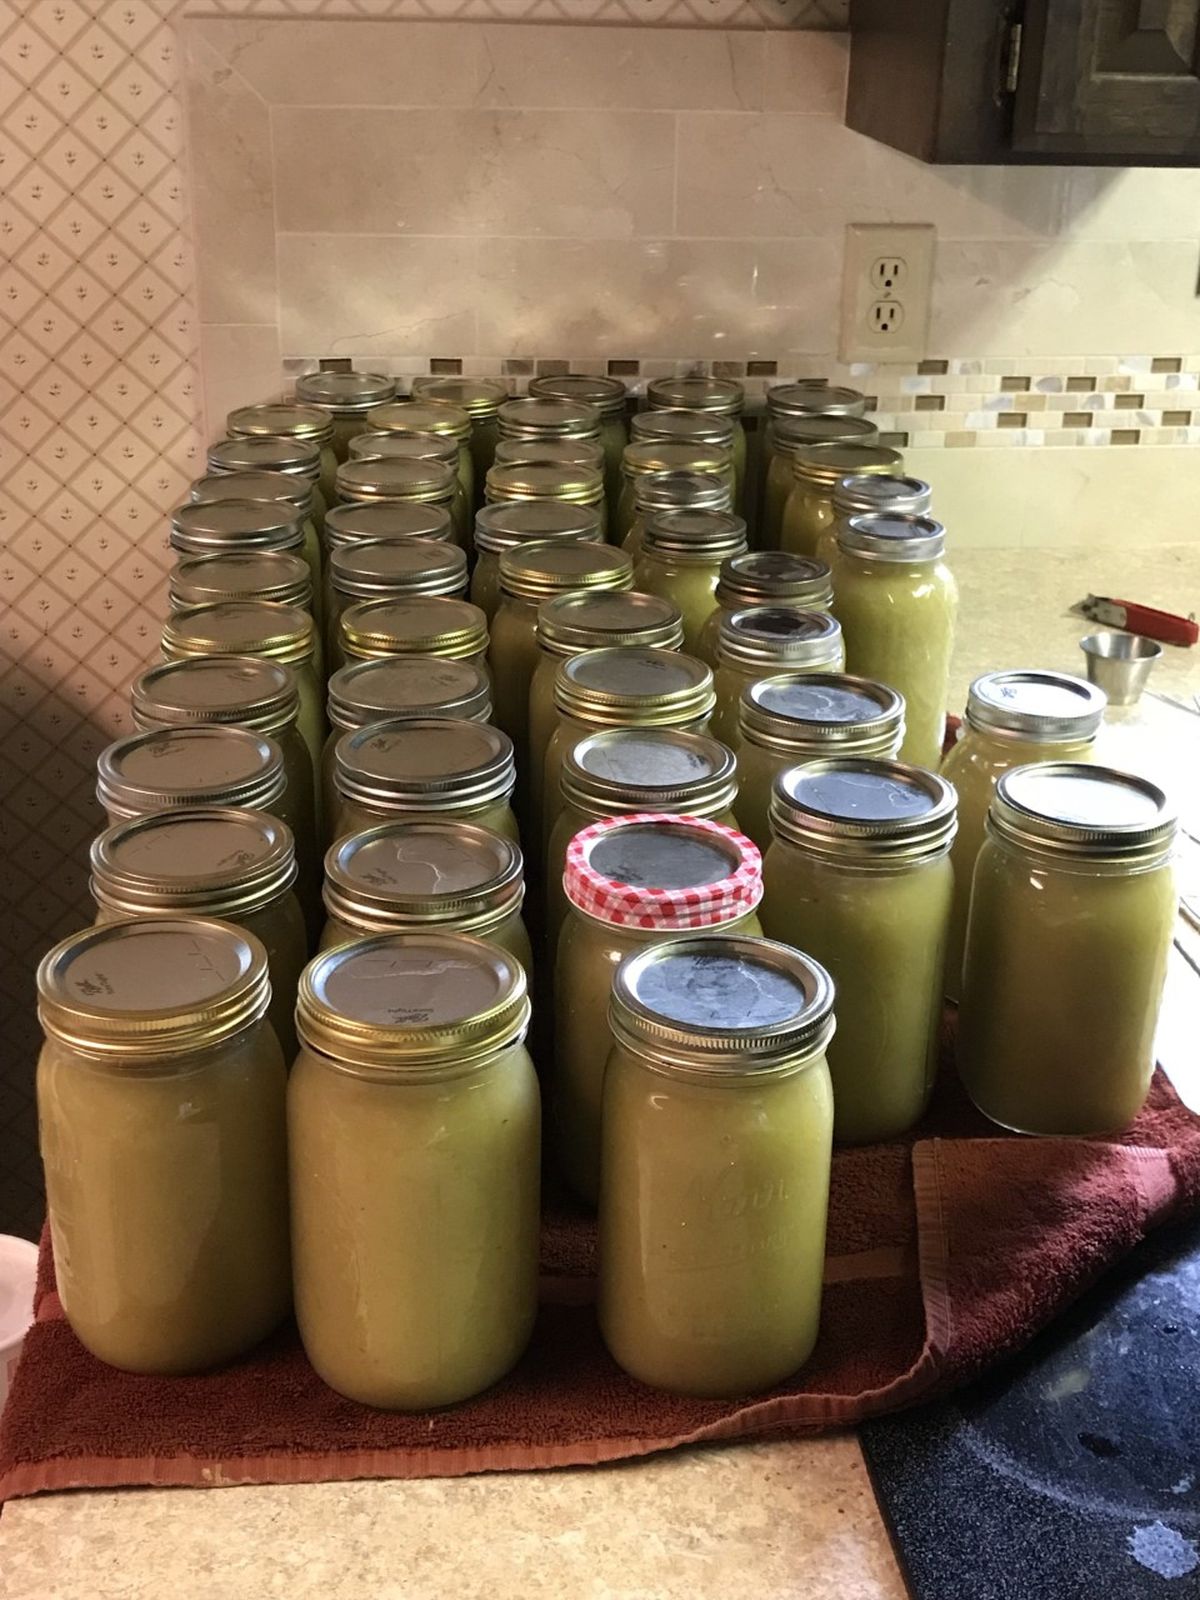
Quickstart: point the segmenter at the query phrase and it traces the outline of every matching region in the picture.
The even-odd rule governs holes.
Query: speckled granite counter
[[[372,1482],[206,1492],[165,1490],[59,1495],[12,1503],[0,1519],[0,1590],[8,1600],[152,1600],[184,1593],[191,1600],[445,1600],[445,1595],[492,1600],[664,1600],[754,1594],[761,1600],[903,1600],[904,1592],[853,1436],[680,1452],[637,1464],[601,1469],[402,1483]],[[961,708],[970,678],[988,667],[1038,665],[1083,671],[1077,640],[1090,627],[1067,608],[1090,590],[1184,611],[1200,606],[1200,545],[1155,548],[1132,557],[1117,551],[965,551],[954,560],[963,592],[950,704]],[[1200,691],[1200,652],[1168,649],[1151,679],[1153,690],[1194,711]],[[1150,705],[1117,714],[1108,732],[1111,753],[1142,751],[1155,737]],[[1147,765],[1162,759],[1175,774],[1196,752],[1153,749]]]

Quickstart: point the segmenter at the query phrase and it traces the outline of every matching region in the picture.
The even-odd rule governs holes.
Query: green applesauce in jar
[[[312,496],[312,512],[318,535],[322,533],[324,517],[328,504],[322,481],[322,473],[326,455],[332,460],[332,451],[322,450],[316,441],[290,436],[259,435],[227,438],[209,446],[207,454],[207,471],[210,475],[263,471],[289,474],[308,487]]]
[[[285,438],[307,446],[315,446],[319,453],[319,488],[326,511],[333,502],[337,459],[333,446],[333,425],[327,414],[317,407],[291,403],[261,403],[238,408],[228,414],[226,425],[229,439],[253,440],[258,438],[277,439]],[[287,470],[277,467],[270,470]]]
[[[864,473],[852,473],[840,479],[834,487],[832,497],[832,519],[818,537],[817,557],[831,567],[836,555],[836,535],[838,525],[850,516],[867,513],[892,511],[922,515],[931,513],[932,491],[929,484],[918,478],[882,472],[869,471]]]
[[[503,554],[526,543],[569,542],[595,545],[604,542],[599,514],[594,507],[561,502],[530,500],[483,505],[476,518],[474,540],[476,560],[471,580],[471,600],[485,612],[490,622],[501,604],[499,564]]]
[[[485,482],[484,498],[487,505],[514,503],[545,502],[591,509],[598,519],[602,536],[607,536],[608,520],[602,471],[597,467],[576,466],[540,461],[497,463],[490,469]]]
[[[840,482],[851,476],[864,479],[876,474],[895,483],[904,463],[898,451],[875,444],[828,443],[803,446],[794,450],[791,456],[793,486],[786,502],[781,526],[780,543],[785,550],[832,563],[834,547],[825,540],[826,535],[833,539],[836,515],[832,501]]]
[[[867,446],[878,444],[878,428],[863,416],[816,414],[784,414],[769,420],[764,441],[764,458],[767,463],[763,490],[760,535],[766,548],[781,547],[785,509],[794,485],[793,458],[797,451],[824,444]]]
[[[678,408],[663,408],[643,411],[634,415],[630,424],[630,438],[634,441],[669,441],[691,445],[700,444],[729,450],[733,470],[733,481],[731,489],[731,506],[740,512],[745,472],[745,434],[739,417]]]
[[[168,574],[168,603],[171,611],[176,612],[194,605],[244,599],[268,600],[312,611],[313,597],[310,570],[302,556],[285,551],[248,550],[184,557],[177,561]]]
[[[326,575],[328,632],[327,657],[334,669],[341,665],[340,618],[349,607],[371,600],[401,601],[417,596],[464,597],[467,587],[467,561],[465,553],[457,544],[445,544],[414,537],[396,537],[384,539],[360,540],[331,549]]]
[[[729,447],[660,439],[632,439],[622,456],[622,487],[616,521],[609,534],[613,542],[628,546],[632,535],[634,547],[630,553],[637,555],[639,501],[644,511],[696,507],[727,510],[732,508],[734,483],[732,456]],[[671,476],[675,492],[662,496],[646,496],[647,479]],[[676,481],[685,474],[687,482]]]
[[[724,561],[746,551],[746,524],[740,516],[730,511],[676,510],[652,514],[645,523],[634,581],[640,591],[659,595],[674,602],[680,609],[684,628],[684,649],[694,652],[710,616],[717,608],[716,591]]]
[[[354,437],[350,442],[350,457],[338,470],[337,482],[339,499],[341,503],[367,503],[376,498],[393,498],[388,492],[397,482],[396,461],[435,463],[446,468],[451,475],[451,490],[448,506],[457,541],[465,551],[468,547],[473,511],[470,500],[458,474],[459,454],[454,440],[443,434],[369,432]],[[399,484],[403,492],[399,498],[407,499],[411,484],[407,476],[400,476]],[[434,503],[444,503],[439,495]]]
[[[497,414],[500,405],[509,395],[504,383],[486,379],[432,375],[414,377],[412,384],[413,397],[422,401],[448,403],[466,412],[471,420],[471,449],[474,466],[474,477],[477,509],[481,499],[486,476],[493,463],[498,434]]]
[[[307,607],[320,609],[322,597],[310,585],[319,580],[320,563],[314,540],[309,539],[302,514],[292,504],[261,500],[224,500],[187,504],[176,508],[171,512],[169,542],[183,559],[215,555],[280,554],[303,558],[310,580]],[[314,556],[317,575],[314,579]]]
[[[298,377],[295,387],[295,400],[305,406],[318,408],[327,415],[332,426],[332,447],[338,463],[347,460],[350,439],[373,425],[369,419],[376,407],[393,399],[396,393],[395,381],[385,375],[343,370],[322,370]]]
[[[724,617],[734,612],[765,604],[811,611],[830,611],[832,606],[832,583],[830,569],[826,563],[780,551],[752,551],[728,557],[722,563],[714,598],[717,602],[699,635],[693,653],[715,668],[720,631]]]
[[[841,672],[845,665],[844,645],[839,621],[825,612],[800,610],[789,606],[760,605],[722,615],[717,641],[716,700],[712,724],[712,733],[736,750],[740,738],[739,707],[743,690],[756,680],[781,672]]]
[[[734,477],[733,506],[741,512],[744,508],[746,465],[746,435],[741,419],[745,404],[745,387],[735,379],[716,377],[686,376],[651,380],[646,386],[646,400],[651,413],[670,410],[702,414],[709,423],[718,421],[731,428],[730,450]]]
[[[469,511],[473,511],[476,499],[474,460],[471,449],[472,423],[465,410],[444,401],[397,400],[376,407],[369,418],[373,433],[395,436],[424,435],[432,434],[453,442],[455,450],[454,463],[461,491]]]
[[[226,501],[242,502],[259,502],[282,507],[292,520],[300,524],[302,553],[312,576],[315,606],[320,607],[320,542],[315,519],[313,485],[308,481],[283,472],[267,471],[236,471],[211,474],[194,481],[190,487],[189,500],[192,505],[214,507]]]
[[[529,394],[540,397],[582,402],[595,408],[601,417],[599,442],[602,447],[606,497],[610,519],[615,517],[621,486],[621,456],[628,437],[626,422],[627,388],[621,380],[611,377],[568,373],[557,376],[540,376],[529,380]]]
[[[469,510],[465,504],[455,467],[447,460],[395,456],[368,460],[348,460],[339,466],[337,477],[338,501],[343,504],[370,504],[382,501],[439,505],[448,511],[454,531],[454,540],[465,550],[469,548],[470,530]]]
[[[709,473],[664,472],[647,474],[634,481],[634,518],[629,530],[622,542],[622,546],[636,562],[640,558],[646,525],[649,520],[665,513],[684,510],[729,513],[733,505],[729,476]]]

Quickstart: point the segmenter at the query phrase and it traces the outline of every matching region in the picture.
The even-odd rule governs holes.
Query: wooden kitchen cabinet
[[[852,43],[846,121],[856,130],[929,162],[1200,166],[1200,0],[850,0]]]

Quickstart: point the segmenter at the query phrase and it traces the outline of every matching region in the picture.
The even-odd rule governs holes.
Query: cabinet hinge
[[[1003,83],[1004,93],[1015,94],[1018,86],[1023,25],[1020,21],[1009,24]]]

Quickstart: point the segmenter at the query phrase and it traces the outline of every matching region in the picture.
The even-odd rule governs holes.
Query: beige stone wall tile
[[[203,381],[202,385],[204,438],[209,439],[224,437],[227,414],[237,406],[280,397],[283,391],[278,331],[275,323],[263,326],[206,324],[200,326],[200,362]]]

